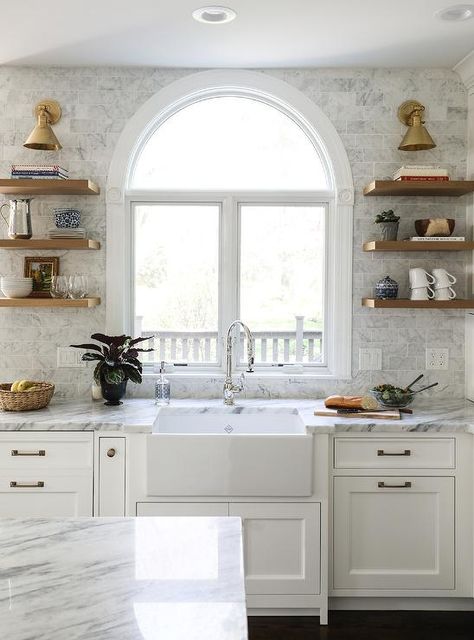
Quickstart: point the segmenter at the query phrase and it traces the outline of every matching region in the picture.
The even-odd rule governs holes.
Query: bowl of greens
[[[382,406],[396,408],[402,408],[407,406],[412,403],[415,393],[415,392],[388,384],[383,384],[375,386],[375,387],[369,391]]]

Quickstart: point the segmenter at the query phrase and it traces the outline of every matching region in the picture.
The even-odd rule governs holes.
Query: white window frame
[[[307,368],[313,378],[348,378],[351,374],[352,282],[352,228],[354,191],[349,161],[341,140],[335,128],[319,107],[300,92],[284,82],[264,73],[231,70],[196,73],[174,82],[157,93],[138,110],[122,132],[112,159],[107,186],[107,273],[106,316],[107,331],[111,333],[133,333],[132,312],[132,267],[133,263],[131,202],[222,202],[222,215],[233,215],[236,226],[238,219],[235,212],[239,203],[298,204],[327,204],[326,294],[324,335],[327,365]],[[175,112],[196,101],[219,95],[244,96],[261,100],[279,109],[298,123],[313,141],[326,169],[330,186],[328,190],[301,192],[236,192],[231,195],[227,192],[170,192],[132,189],[128,186],[133,166],[143,146],[161,123]],[[234,267],[219,271],[227,274],[225,282],[219,281],[219,336],[224,335],[227,327],[237,316],[235,289],[238,278],[238,241],[239,227],[222,237],[221,251],[230,256]],[[275,367],[261,367],[266,375],[275,375]],[[192,368],[201,369],[193,363]]]
[[[235,192],[231,195],[223,191],[203,192],[175,192],[130,190],[126,197],[126,206],[130,219],[131,236],[134,240],[133,210],[135,206],[140,204],[161,205],[165,204],[216,205],[220,208],[219,231],[218,287],[218,343],[221,347],[216,368],[215,363],[187,363],[187,371],[195,370],[216,373],[223,369],[223,339],[231,323],[240,316],[240,207],[244,205],[293,206],[320,206],[325,208],[325,247],[328,243],[328,228],[333,194],[327,190],[323,191],[293,194],[286,192],[274,193],[263,196],[261,192],[241,191]],[[306,373],[328,374],[329,353],[325,353],[324,363],[302,363]],[[326,327],[329,322],[327,301],[329,296],[327,277],[328,268],[325,263],[324,281],[325,298],[323,339],[326,351]],[[264,363],[256,362],[255,367],[256,372],[274,373],[279,371],[275,363],[270,362]],[[132,276],[130,284],[132,301],[134,298],[134,242],[132,242],[131,264]],[[134,305],[130,304],[128,325],[136,335]],[[235,357],[235,369],[243,371],[246,367],[239,365]],[[326,251],[325,262],[328,257]]]

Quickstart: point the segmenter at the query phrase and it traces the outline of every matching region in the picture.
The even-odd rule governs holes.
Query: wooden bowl
[[[415,228],[419,237],[431,237],[435,236],[440,237],[449,237],[453,233],[455,226],[455,219],[439,218],[435,218],[433,219],[420,219],[415,221]]]

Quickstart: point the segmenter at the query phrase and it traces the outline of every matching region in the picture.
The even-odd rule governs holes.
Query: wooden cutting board
[[[397,420],[401,419],[400,411],[397,409],[386,411],[362,411],[355,413],[343,413],[339,414],[336,409],[326,409],[322,410],[314,410],[314,416],[334,417],[341,418],[371,418],[376,419]]]

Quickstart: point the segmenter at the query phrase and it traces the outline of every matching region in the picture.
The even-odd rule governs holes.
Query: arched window
[[[350,310],[350,259],[337,256],[339,238],[352,236],[341,228],[337,202],[337,175],[321,134],[296,106],[258,87],[221,85],[182,93],[181,98],[164,104],[138,136],[126,171],[123,219],[130,230],[130,247],[123,247],[130,285],[125,321],[136,334],[157,335],[155,361],[164,360],[190,368],[213,369],[223,366],[222,339],[229,324],[238,317],[250,327],[256,342],[256,365],[263,372],[302,371],[322,375],[347,375],[347,357],[337,352],[338,339],[346,346],[351,337],[336,336],[336,330],[344,325],[337,318],[338,295],[349,296],[343,304]],[[109,206],[107,227],[111,232],[111,218],[117,205]],[[340,267],[346,261],[349,271],[341,274]],[[237,364],[244,355],[243,337]],[[333,289],[339,282],[343,287],[338,293]]]
[[[160,123],[141,149],[133,168],[129,186],[134,189],[197,190],[257,190],[283,190],[295,191],[329,189],[331,184],[317,148],[302,127],[280,110],[255,98],[224,96],[197,101],[181,109]]]

